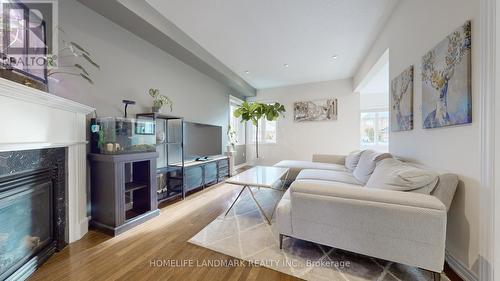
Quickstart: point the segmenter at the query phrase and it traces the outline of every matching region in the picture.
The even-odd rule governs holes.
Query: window
[[[267,119],[263,118],[259,120],[259,132],[258,139],[259,143],[265,144],[266,143],[270,144],[273,143],[277,143],[277,122],[275,121],[268,121]],[[247,123],[251,126],[251,132],[250,141],[251,143],[255,143],[256,131],[256,127],[250,122]]]
[[[388,145],[389,141],[389,115],[388,111],[366,111],[361,113],[361,141],[360,143],[362,147],[369,147],[376,146],[380,150],[387,150]]]
[[[230,110],[229,123],[234,130],[236,131],[236,135],[237,145],[243,145],[246,143],[245,140],[245,123],[241,123],[241,117],[239,118],[235,118],[233,114],[233,112],[237,109],[239,105],[241,105],[242,101],[236,98],[232,97],[230,97]]]

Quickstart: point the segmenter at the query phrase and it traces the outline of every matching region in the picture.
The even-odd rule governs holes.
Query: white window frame
[[[267,121],[267,119],[263,118],[262,117],[259,121],[259,127],[258,125],[259,133],[259,139],[258,137],[259,144],[277,144],[278,142],[278,133],[277,135],[278,129],[278,120],[272,121]],[[276,136],[275,141],[269,141],[262,138],[265,134],[266,130],[266,126],[268,122],[274,122],[275,124],[275,132]],[[248,122],[248,126],[251,126],[249,130],[248,131],[250,132],[249,141],[250,144],[255,144],[255,127],[252,122]]]
[[[237,119],[233,116],[233,112],[231,109],[232,106],[236,106],[234,107],[240,106],[243,102],[242,100],[230,95],[229,98],[229,108],[230,110],[228,118],[228,124],[233,125],[232,123],[233,119]],[[247,130],[245,125],[241,125],[243,126],[238,126],[234,129],[236,129],[238,143],[235,145],[245,145],[246,143],[246,130]],[[241,117],[237,118],[239,123],[241,123]],[[242,127],[243,128],[243,132],[239,132],[239,131]]]
[[[361,138],[361,134],[359,140],[361,149],[362,148],[376,148],[379,150],[383,150],[388,151],[389,144],[390,140],[390,138],[389,138],[387,143],[380,143],[377,136],[379,131],[378,124],[379,113],[382,112],[386,112],[388,113],[389,123],[390,121],[390,113],[388,108],[376,108],[378,109],[360,110],[360,127],[361,125],[361,115],[364,113],[375,113],[374,130],[374,143],[363,143]],[[390,124],[388,125],[389,129],[390,129]]]

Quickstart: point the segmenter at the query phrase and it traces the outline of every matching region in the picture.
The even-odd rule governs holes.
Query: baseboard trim
[[[68,230],[68,233],[67,242],[70,243],[74,242],[82,238],[88,231],[89,226],[90,216],[89,217],[85,217],[75,226],[74,226],[72,230]]]
[[[465,281],[479,281],[478,276],[474,273],[460,261],[452,255],[447,251],[445,253],[445,259],[451,269],[459,276]]]
[[[235,165],[234,167],[235,171],[237,169],[239,169],[246,166],[251,165],[246,162],[238,165]]]

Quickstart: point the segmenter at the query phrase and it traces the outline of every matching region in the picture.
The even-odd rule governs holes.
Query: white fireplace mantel
[[[88,230],[86,182],[86,126],[86,116],[94,111],[94,108],[1,78],[0,79],[0,152],[60,147],[67,147],[67,204],[68,242],[72,242],[81,238]]]

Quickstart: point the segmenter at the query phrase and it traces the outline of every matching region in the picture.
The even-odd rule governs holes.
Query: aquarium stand
[[[92,218],[90,222],[91,226],[104,232],[114,236],[122,233],[154,217],[159,215],[156,187],[156,160],[158,156],[158,152],[146,152],[142,153],[137,153],[113,155],[97,154],[89,154],[89,158],[91,170],[91,190]]]

